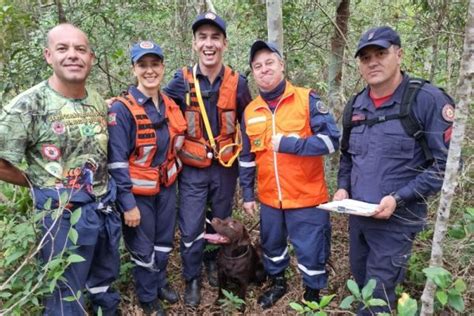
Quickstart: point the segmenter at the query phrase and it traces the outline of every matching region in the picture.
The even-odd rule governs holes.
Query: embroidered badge
[[[95,134],[94,128],[90,125],[83,125],[81,128],[81,134],[85,136],[94,136]]]
[[[110,126],[113,126],[117,125],[116,117],[117,113],[109,113],[108,116],[108,120],[107,124]]]
[[[64,133],[65,131],[65,127],[64,123],[58,121],[54,121],[51,126],[54,133],[59,135]]]
[[[253,142],[254,145],[258,147],[261,146],[261,140],[259,139],[255,139]]]
[[[205,16],[206,19],[214,20],[216,19],[216,15],[210,12],[211,13],[207,13]]]
[[[444,132],[444,141],[446,144],[450,142],[452,134],[452,126],[449,126]]]
[[[353,114],[351,120],[353,122],[361,121],[365,120],[365,115],[363,114],[357,113],[359,114]]]
[[[453,122],[454,120],[455,112],[454,107],[450,104],[445,104],[442,109],[442,116],[445,121],[449,122]]]
[[[139,48],[146,49],[151,49],[155,46],[154,45],[152,42],[148,41],[143,41],[141,42],[140,42],[139,46],[141,47]]]
[[[56,162],[49,162],[44,167],[47,172],[51,174],[55,177],[57,178],[61,178],[62,176],[63,170],[60,164]],[[62,183],[61,182],[60,187],[63,187]],[[59,182],[55,185],[58,186]]]
[[[102,126],[100,124],[96,124],[93,129],[95,134],[98,134],[102,132]]]
[[[61,155],[60,149],[55,145],[53,144],[46,144],[42,145],[42,154],[44,158],[50,160],[54,160],[54,161],[59,159]]]
[[[323,102],[319,100],[319,101],[316,102],[316,109],[322,114],[327,114],[329,113],[329,109]]]

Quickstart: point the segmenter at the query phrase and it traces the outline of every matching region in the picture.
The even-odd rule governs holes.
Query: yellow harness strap
[[[241,142],[240,127],[238,123],[236,126],[236,134],[235,143],[228,144],[224,146],[217,153],[217,148],[216,144],[209,121],[205,107],[203,102],[202,97],[199,81],[196,75],[197,67],[197,63],[193,68],[193,76],[196,95],[205,127],[209,140],[211,148],[213,152],[215,158],[219,160],[220,164],[226,167],[231,167],[233,163],[238,156],[241,150]],[[232,146],[237,146],[238,149],[228,162],[222,161],[221,156],[221,152]]]

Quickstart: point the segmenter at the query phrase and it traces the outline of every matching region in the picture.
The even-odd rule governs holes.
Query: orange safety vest
[[[160,93],[165,105],[165,116],[168,124],[168,128],[170,136],[170,142],[166,159],[160,166],[152,167],[151,165],[157,149],[156,137],[157,137],[155,128],[145,111],[144,107],[139,105],[135,99],[131,94],[125,94],[114,99],[121,102],[128,108],[134,119],[136,126],[136,131],[135,148],[134,152],[129,158],[129,170],[132,183],[132,193],[139,195],[154,195],[160,192],[160,185],[169,186],[176,180],[178,174],[182,168],[182,164],[176,153],[176,149],[180,147],[184,139],[184,133],[186,129],[186,123],[179,108],[174,101],[165,95]]]
[[[187,96],[185,115],[186,121],[188,126],[184,144],[178,154],[184,164],[200,168],[204,168],[210,166],[213,158],[217,158],[208,141],[204,137],[203,121],[201,111],[198,103],[192,70],[191,68],[183,67],[183,76],[189,86],[189,90]],[[234,143],[236,134],[236,121],[237,117],[236,110],[237,89],[239,77],[238,73],[234,71],[229,67],[225,65],[224,76],[219,91],[219,97],[217,103],[220,126],[220,133],[215,138],[217,153],[225,146]],[[237,148],[234,146],[229,146],[220,153],[220,159],[224,162],[228,162],[233,156]]]
[[[310,89],[295,87],[287,81],[285,91],[273,113],[260,95],[248,105],[245,111],[246,132],[250,140],[251,149],[256,155],[258,197],[260,202],[275,208],[286,209],[309,207],[315,206],[328,201],[328,194],[325,182],[323,160],[322,156],[299,156],[292,154],[274,152],[271,141],[272,136],[280,133],[286,136],[305,138],[313,135],[310,124],[309,99]]]

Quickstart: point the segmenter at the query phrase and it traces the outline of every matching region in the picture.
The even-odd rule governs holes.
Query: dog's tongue
[[[204,237],[209,243],[216,244],[222,244],[229,243],[229,239],[226,237],[217,233],[213,234],[205,234]]]

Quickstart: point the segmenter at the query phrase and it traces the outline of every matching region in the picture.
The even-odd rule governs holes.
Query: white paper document
[[[344,213],[362,216],[372,216],[376,211],[378,204],[373,204],[351,199],[346,199],[339,201],[334,201],[319,205],[318,207],[325,210],[332,211],[340,213]]]

